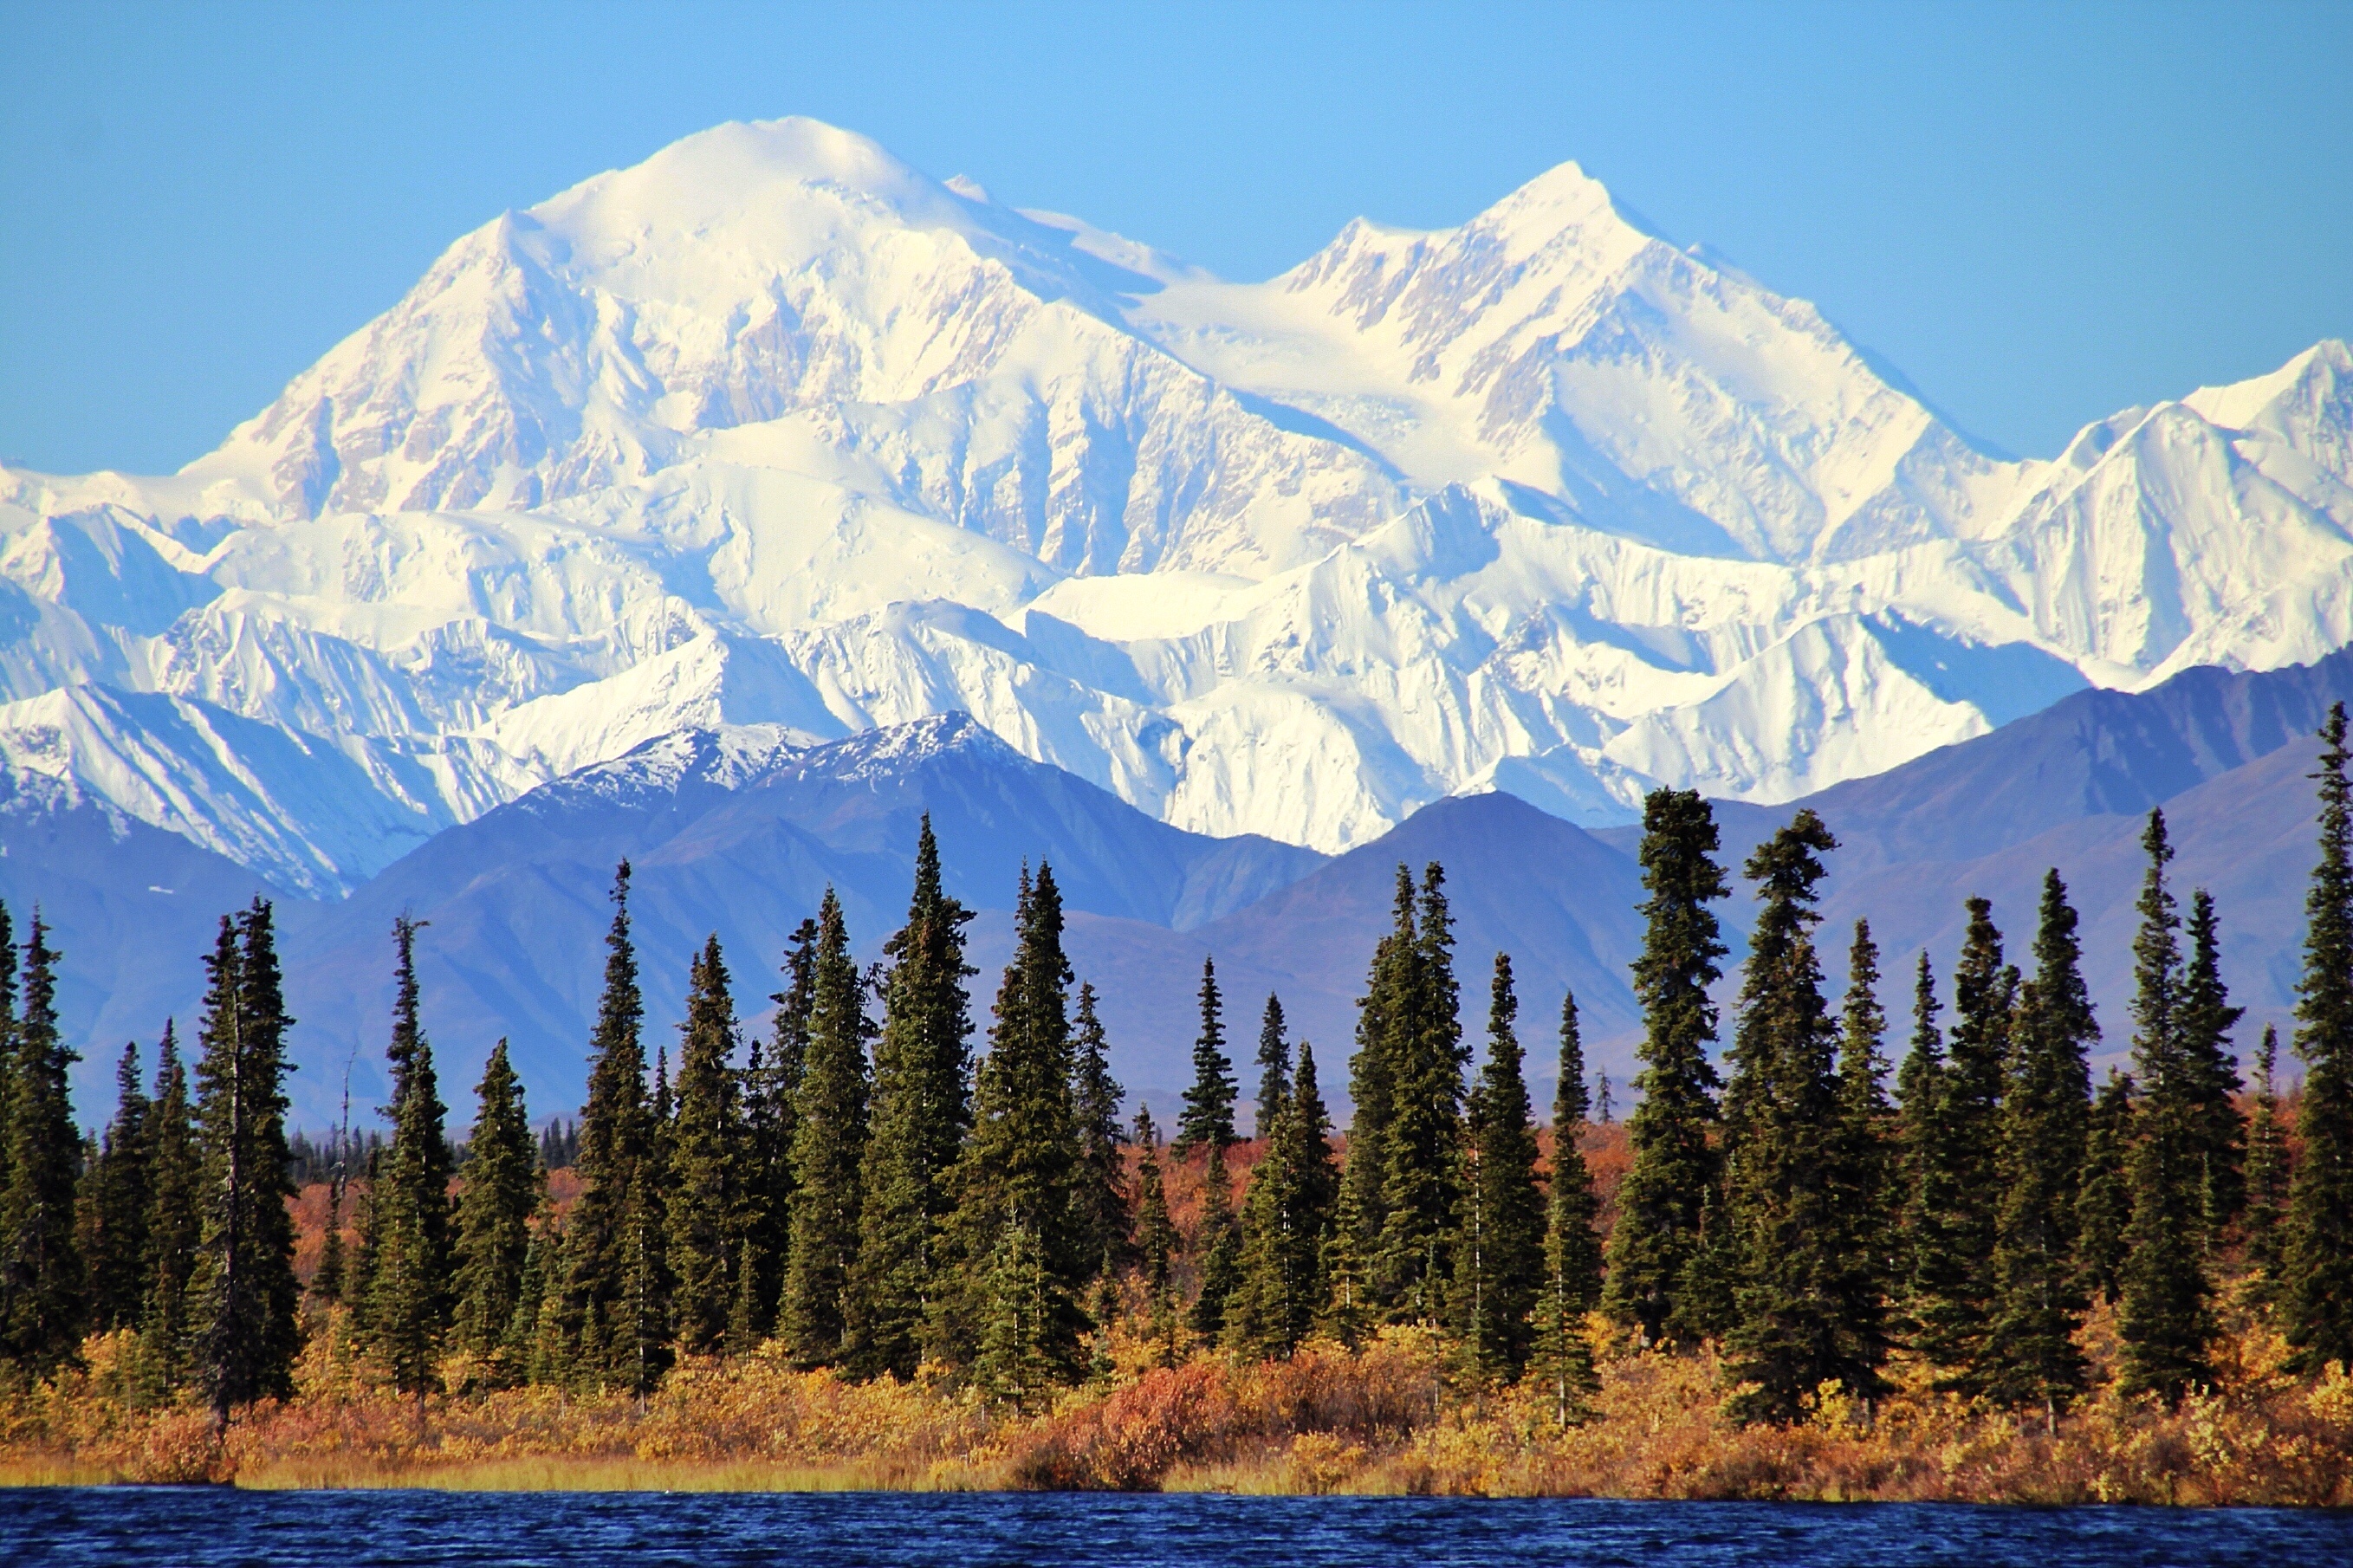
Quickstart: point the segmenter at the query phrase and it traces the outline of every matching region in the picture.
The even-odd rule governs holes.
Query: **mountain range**
[[[1628,973],[1641,938],[1636,828],[1583,829],[1500,790],[1433,802],[1377,841],[1335,858],[1265,838],[1210,838],[1166,826],[1082,779],[1023,757],[975,721],[953,714],[811,745],[761,725],[679,731],[546,785],[432,839],[345,900],[311,900],[271,888],[224,858],[99,807],[7,802],[0,896],[20,913],[39,900],[68,956],[62,1002],[78,1038],[152,1037],[163,1015],[191,1016],[210,921],[256,893],[277,900],[298,1046],[297,1114],[314,1126],[335,1117],[346,1081],[363,1109],[380,1098],[391,920],[404,911],[427,922],[417,947],[428,1023],[451,1084],[471,1083],[492,1040],[506,1037],[533,1106],[556,1113],[579,1103],[616,862],[632,860],[632,907],[656,1044],[678,1022],[688,960],[708,933],[723,938],[746,1027],[764,1028],[786,936],[832,886],[869,962],[904,910],[919,818],[933,817],[951,891],[972,906],[975,1019],[985,1030],[997,971],[1009,954],[1011,891],[1022,869],[1050,862],[1067,898],[1073,968],[1101,994],[1116,1069],[1134,1095],[1166,1109],[1187,1082],[1202,960],[1215,959],[1236,1056],[1246,1059],[1269,992],[1341,1083],[1366,963],[1388,922],[1396,870],[1442,864],[1454,914],[1467,1038],[1482,1037],[1486,968],[1499,950],[1514,957],[1534,1080],[1547,1094],[1552,1027],[1563,990],[1574,990],[1595,1065],[1626,1083],[1640,1027]],[[2210,886],[2221,907],[2226,978],[2252,1014],[2242,1034],[2287,1018],[2297,973],[2303,892],[2315,846],[2312,732],[2332,700],[2353,700],[2353,649],[2311,665],[2263,673],[2194,669],[2141,694],[2084,691],[1993,732],[1780,807],[1716,803],[1728,868],[1801,805],[1818,811],[1840,837],[1824,900],[1826,967],[1842,985],[1846,923],[1873,921],[1891,1007],[1918,951],[1949,970],[1968,892],[1985,893],[2022,958],[2044,868],[2058,867],[2084,919],[2087,976],[2109,1033],[2101,1057],[2123,1058],[2140,834],[2150,805],[2166,808],[2177,847],[2176,889]],[[1719,908],[1736,961],[1749,905],[1739,886]],[[86,1103],[99,1103],[109,1060],[93,1049],[78,1071]]]
[[[2104,889],[2134,811],[2179,801],[2187,877],[2211,816],[2213,879],[2253,875],[2246,800],[2302,818],[2291,756],[2353,633],[2353,349],[2324,341],[2269,375],[2101,419],[2048,460],[1977,448],[1812,307],[1646,230],[1575,164],[1548,171],[1455,229],[1412,233],[1359,221],[1275,279],[1236,284],[1075,218],[1003,206],[970,179],[933,180],[846,131],[788,121],[722,126],[463,236],[393,308],[335,347],[216,449],[173,476],[0,474],[0,893],[44,899],[82,969],[66,998],[98,1037],[142,1034],[185,989],[148,955],[193,953],[226,903],[265,889],[284,905],[296,1001],[317,1043],[301,1103],[323,1114],[372,1014],[379,928],[404,904],[437,922],[427,963],[468,1053],[511,1031],[534,1091],[565,1102],[611,860],[635,855],[654,976],[718,928],[759,995],[781,935],[831,879],[877,941],[902,896],[914,813],[934,809],[975,904],[1001,912],[1022,858],[1050,857],[1073,895],[1073,946],[1134,1042],[1131,1081],[1161,1089],[1201,954],[1217,951],[1238,1005],[1280,984],[1326,1053],[1345,1051],[1348,994],[1398,861],[1445,852],[1464,910],[1464,950],[1521,948],[1529,998],[1574,984],[1606,1041],[1630,1029],[1627,823],[1661,782],[1717,797],[1735,848],[1804,798],[1843,837],[1834,920],[1870,905],[1894,946],[1948,942],[1957,887],[1974,877],[2008,909],[2050,858]],[[2281,887],[2247,883],[2234,957],[2278,1003]]]

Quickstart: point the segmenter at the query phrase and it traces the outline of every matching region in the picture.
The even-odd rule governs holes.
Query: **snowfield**
[[[2093,685],[2137,690],[2195,665],[2270,669],[2353,643],[2353,350],[2325,341],[2269,375],[2098,422],[2051,461],[1981,454],[1869,364],[1815,310],[1641,231],[1574,164],[1550,171],[1455,230],[1418,234],[1358,222],[1276,279],[1233,284],[1066,216],[1004,209],[968,182],[935,183],[850,132],[786,120],[718,127],[461,237],[400,302],[323,357],[216,450],[169,478],[0,472],[0,764],[55,802],[92,801],[214,849],[294,892],[339,896],[437,833],[546,782],[681,729],[765,724],[799,744],[954,710],[1177,827],[1345,850],[1440,796],[1499,786],[1586,826],[1623,821],[1657,782],[1769,804],[1886,769]]]

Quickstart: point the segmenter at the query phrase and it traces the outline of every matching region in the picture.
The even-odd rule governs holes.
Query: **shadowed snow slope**
[[[784,726],[731,726],[661,736],[439,834],[342,901],[282,895],[233,862],[38,776],[0,803],[0,895],[21,918],[39,900],[67,955],[63,996],[83,1108],[103,1106],[115,1043],[128,1034],[150,1042],[166,1012],[190,1023],[212,921],[257,894],[278,898],[301,1071],[290,1088],[306,1125],[332,1118],[347,1062],[363,1105],[376,1103],[389,995],[389,922],[402,910],[430,921],[419,942],[427,1021],[458,1105],[495,1038],[508,1037],[538,1112],[570,1111],[582,1096],[614,863],[631,858],[651,1046],[667,1038],[681,1010],[687,961],[709,933],[723,940],[746,1028],[765,1031],[785,936],[835,886],[866,959],[902,918],[920,815],[934,818],[950,889],[981,912],[972,930],[976,1038],[1009,946],[1009,906],[1021,867],[1050,860],[1066,894],[1073,967],[1101,993],[1117,1071],[1133,1094],[1166,1111],[1187,1083],[1201,961],[1216,958],[1239,1056],[1271,990],[1340,1089],[1366,961],[1388,923],[1397,867],[1446,866],[1468,1039],[1482,1037],[1487,971],[1497,950],[1513,954],[1540,1100],[1562,989],[1577,990],[1596,1068],[1629,1079],[1638,1024],[1627,972],[1640,938],[1634,829],[1582,829],[1500,791],[1442,800],[1337,859],[1263,838],[1208,839],[1158,823],[1086,782],[1025,758],[968,718],[946,716],[816,745]],[[1923,945],[1949,971],[1966,893],[1985,893],[2022,958],[2043,868],[2059,867],[2084,917],[2087,971],[2116,1056],[2124,1051],[2138,835],[2148,806],[2163,804],[2174,824],[2178,887],[2211,886],[2221,907],[2226,978],[2252,1014],[2240,1043],[2290,1008],[2314,834],[2309,736],[2331,700],[2353,700],[2353,652],[2271,673],[2191,670],[2142,694],[2085,691],[1994,732],[1806,798],[1840,837],[1825,896],[1824,962],[1840,985],[1850,922],[1867,915],[1882,941],[1889,1005]],[[1721,801],[1722,859],[1732,869],[1794,808]],[[1736,956],[1753,906],[1744,888],[1720,907]]]
[[[952,711],[1175,827],[1341,850],[1372,842],[1433,799],[1500,784],[1591,826],[1622,822],[1655,782],[1757,803],[1786,801],[1971,738],[2084,685],[2135,691],[2196,665],[2262,669],[2321,657],[2353,637],[2353,353],[2324,342],[2268,375],[2099,421],[2052,461],[2003,462],[1974,450],[1806,305],[1642,230],[1574,164],[1553,169],[1454,229],[1409,233],[1360,221],[1276,279],[1231,284],[1073,219],[1002,208],[969,182],[943,185],[849,132],[792,120],[717,127],[461,237],[393,308],[329,352],[214,451],[170,478],[0,473],[0,761],[318,897],[345,895],[438,830],[681,728],[776,724],[818,741]]]
[[[1024,759],[965,716],[951,715],[810,748],[771,728],[680,731],[542,788],[434,839],[340,904],[310,907],[290,921],[287,952],[290,1006],[304,1021],[302,1059],[338,1065],[356,1049],[355,1092],[375,1093],[389,990],[384,952],[392,919],[404,910],[432,923],[419,940],[420,970],[448,1072],[477,1076],[491,1042],[506,1036],[534,1105],[570,1109],[586,1085],[582,1045],[596,1006],[614,866],[626,855],[633,865],[633,910],[652,1026],[649,1051],[680,1014],[689,959],[709,933],[720,935],[733,970],[739,1008],[765,1027],[786,935],[835,888],[862,955],[871,959],[905,915],[920,816],[928,812],[942,843],[947,890],[979,910],[1008,907],[1021,867],[1050,860],[1071,909],[1162,931],[1209,921],[1322,864],[1314,852],[1260,838],[1208,839],[1156,823],[1082,780]],[[976,1013],[985,1026],[992,980],[977,982]]]

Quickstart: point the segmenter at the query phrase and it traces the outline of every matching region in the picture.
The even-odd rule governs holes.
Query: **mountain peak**
[[[871,139],[812,119],[795,117],[762,121],[732,121],[680,139],[638,164],[599,174],[531,209],[532,216],[554,226],[594,226],[619,237],[636,225],[688,227],[758,207],[800,190],[830,190],[881,204],[912,222],[964,226],[964,199],[898,159]]]

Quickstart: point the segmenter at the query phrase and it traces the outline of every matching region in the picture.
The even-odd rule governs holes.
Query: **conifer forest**
[[[759,1459],[902,1485],[1201,1485],[1736,1495],[2353,1500],[2353,755],[2342,703],[2321,730],[2318,830],[2293,1038],[2243,1039],[2219,959],[2224,909],[2173,879],[2164,813],[2147,816],[2129,1016],[2094,1016],[2067,884],[2050,870],[2031,931],[2003,931],[1976,897],[1958,951],[1884,973],[1870,924],[1823,931],[1816,904],[1839,844],[1810,810],[1727,867],[1706,799],[1661,789],[1643,814],[1641,1073],[1622,1122],[1585,1058],[1576,996],[1522,998],[1510,955],[1457,952],[1443,867],[1398,868],[1392,927],[1372,952],[1345,1052],[1292,1037],[1280,997],[1229,997],[1203,963],[1191,1086],[1177,1105],[1127,1107],[1092,988],[1064,956],[1062,900],[1050,864],[1022,873],[1011,961],[985,992],[926,817],[904,921],[865,968],[830,892],[778,955],[699,951],[677,1037],[648,1038],[626,859],[615,870],[585,1105],[528,1108],[501,1042],[470,1095],[438,1077],[408,919],[390,931],[389,1103],[364,1134],[287,1128],[288,1017],[267,901],[221,917],[200,1016],[123,1049],[103,1127],[79,1124],[54,999],[61,964],[37,910],[0,911],[0,1463],[18,1473],[164,1479],[601,1456],[642,1464]],[[1735,896],[1757,902],[1746,953],[1730,951],[1716,910]],[[1530,1052],[1556,1058],[1559,1092],[1543,1118],[1530,1100]],[[1845,945],[1844,994],[1829,988],[1820,943]],[[2129,1044],[2130,1068],[2093,1081],[2091,1058]]]

